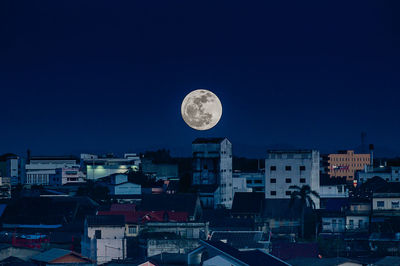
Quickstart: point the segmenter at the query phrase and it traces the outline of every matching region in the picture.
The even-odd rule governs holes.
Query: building
[[[62,186],[68,184],[77,184],[85,182],[85,176],[83,172],[80,169],[79,165],[74,165],[76,166],[69,166],[55,169],[55,174],[50,174],[49,177],[49,185],[54,186]]]
[[[128,181],[128,176],[125,174],[120,174],[116,173],[118,174],[113,174],[109,176],[102,178],[103,182],[98,182],[99,185],[102,185],[107,187],[111,196],[130,195],[141,195],[141,185],[129,182]]]
[[[178,165],[176,164],[159,163],[155,163],[151,160],[147,159],[142,159],[141,164],[141,169],[144,174],[154,177],[157,180],[165,180],[178,179]]]
[[[94,216],[88,216],[85,221],[84,232],[81,245],[81,254],[95,261],[99,264],[105,263],[115,259],[125,259],[127,256],[125,229],[125,217],[122,215],[98,215]]]
[[[32,185],[50,185],[50,177],[56,176],[56,169],[62,169],[64,168],[69,169],[73,168],[74,169],[79,169],[80,166],[77,158],[72,157],[68,156],[50,156],[46,157],[40,156],[30,158],[29,162],[25,165],[26,173],[26,183]]]
[[[246,177],[234,176],[232,180],[233,182],[233,192],[234,194],[238,192],[251,192],[252,190],[252,189],[247,187],[247,182]]]
[[[201,246],[194,250],[188,253],[187,265],[200,265],[209,266],[214,265],[249,266],[266,265],[273,266],[278,266],[291,265],[272,255],[257,249],[257,250],[240,251],[237,249],[221,241],[205,241],[201,240]]]
[[[319,193],[320,181],[320,171],[319,162],[320,164],[319,152],[314,150],[268,150],[267,157],[265,163],[265,198],[270,199],[290,199],[292,190],[289,187],[295,185],[301,187],[304,185],[309,185],[311,189]],[[316,208],[319,208],[319,201],[315,198],[313,198]]]
[[[0,157],[0,176],[3,177],[8,178],[10,179],[10,183],[11,185],[15,185],[24,183],[25,175],[25,159],[21,157],[14,154],[5,154],[1,156]]]
[[[136,171],[139,169],[141,161],[139,156],[135,154],[124,154],[124,158],[118,158],[111,155],[100,157],[98,155],[86,154],[81,154],[81,166],[86,175],[88,180],[95,180],[118,173],[126,173],[129,169]]]
[[[370,219],[371,213],[371,204],[370,200],[366,199],[352,199],[349,204],[348,208],[345,212],[346,224],[346,232],[368,232],[369,228]]]
[[[371,164],[371,154],[355,154],[353,150],[348,150],[346,151],[340,151],[336,154],[329,154],[328,165],[328,173],[330,177],[344,177],[348,182],[352,182],[354,179],[356,171],[364,169],[365,166]]]
[[[233,175],[233,180],[235,180],[235,178],[244,178],[246,181],[246,187],[252,190],[249,191],[252,192],[265,192],[265,173],[260,171],[261,172],[251,172],[253,173],[247,172],[234,172]]]
[[[192,142],[193,166],[193,174],[192,185],[193,185],[199,188],[206,186],[215,186],[216,188],[213,192],[213,202],[214,208],[221,206],[227,208],[231,208],[233,197],[232,165],[232,143],[226,138],[199,138]]]
[[[356,178],[357,180],[360,184],[364,183],[370,179],[374,177],[379,177],[388,182],[400,182],[400,167],[390,166],[380,166],[382,167],[374,168],[370,167],[366,167],[362,170],[356,172]]]

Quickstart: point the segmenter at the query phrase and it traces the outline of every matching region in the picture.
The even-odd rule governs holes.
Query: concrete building
[[[86,175],[88,180],[95,180],[118,173],[126,173],[130,169],[135,171],[139,169],[141,161],[139,156],[135,154],[124,154],[124,158],[118,158],[111,155],[103,157],[99,157],[98,155],[86,154],[81,154],[81,166]]]
[[[85,177],[84,172],[80,171],[80,167],[77,165],[75,166],[60,168],[55,169],[55,174],[50,174],[49,177],[49,185],[54,186],[61,186],[67,184],[74,184],[81,183],[85,182]]]
[[[157,180],[165,180],[178,179],[178,166],[177,164],[157,163],[152,162],[152,160],[146,159],[142,159],[141,164],[141,169],[144,174],[154,177]]]
[[[98,184],[103,184],[108,187],[109,191],[110,191],[110,195],[114,196],[125,195],[141,195],[141,185],[128,182],[128,176],[125,174],[113,174],[113,175],[103,178],[104,180],[105,181]]]
[[[250,189],[251,192],[265,192],[265,173],[260,171],[261,172],[234,172],[233,175],[233,179],[238,178],[244,178],[246,181],[246,187]]]
[[[213,202],[214,207],[223,206],[227,208],[231,208],[233,197],[232,165],[232,143],[226,138],[198,138],[192,143],[193,165],[193,180],[192,184],[200,188],[214,186],[216,189],[213,194],[214,199]]]
[[[238,192],[252,192],[252,189],[247,187],[247,182],[246,177],[234,176],[232,180],[233,180],[233,192],[234,194]]]
[[[348,150],[346,151],[341,151],[336,154],[329,154],[328,165],[328,173],[330,177],[345,177],[348,182],[352,182],[354,179],[356,171],[364,169],[365,165],[371,165],[371,154],[355,154],[353,150]]]
[[[289,187],[295,185],[301,187],[304,185],[309,185],[311,189],[319,193],[320,181],[319,152],[314,150],[268,150],[267,157],[265,163],[265,198],[270,199],[289,199],[292,191]],[[319,200],[314,198],[316,208],[319,208]]]
[[[365,183],[367,180],[371,179],[376,176],[379,177],[388,182],[400,182],[400,167],[388,166],[384,166],[376,168],[368,167],[366,166],[363,170],[359,171],[356,172],[356,178],[359,184]]]
[[[88,216],[85,221],[84,229],[84,233],[81,244],[81,254],[97,262],[97,264],[102,264],[110,261],[114,259],[125,259],[127,256],[125,229],[125,217],[122,215],[98,215],[94,216]]]
[[[14,154],[5,154],[1,156],[0,157],[0,176],[8,178],[10,178],[10,183],[11,185],[15,185],[24,183],[25,175],[25,159],[21,157]]]
[[[25,164],[26,174],[26,183],[33,185],[50,185],[50,177],[56,175],[56,169],[71,169],[71,168],[75,169],[79,169],[80,166],[77,158],[65,156],[51,156],[47,157],[34,157],[30,158],[29,163]]]

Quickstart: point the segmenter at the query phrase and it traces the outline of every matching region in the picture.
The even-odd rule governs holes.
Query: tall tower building
[[[223,206],[227,208],[231,208],[233,197],[232,174],[232,143],[226,138],[199,138],[192,142],[193,168],[193,174],[192,183],[198,190],[204,206],[217,208],[219,206]]]

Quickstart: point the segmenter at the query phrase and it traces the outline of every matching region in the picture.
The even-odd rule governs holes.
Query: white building
[[[301,187],[304,185],[309,185],[311,189],[319,193],[320,181],[319,152],[314,150],[272,150],[268,151],[265,163],[265,197],[268,199],[289,199],[292,191],[289,187],[295,185]],[[319,208],[319,200],[314,197],[314,203],[316,204],[316,208]]]
[[[249,191],[252,192],[265,192],[265,173],[260,171],[258,172],[234,172],[233,175],[233,180],[235,180],[235,178],[244,178],[246,181],[246,188],[251,190]]]
[[[108,188],[110,192],[110,195],[116,196],[121,195],[140,195],[141,193],[141,185],[128,182],[128,176],[125,174],[114,174],[110,176],[103,179],[107,179],[104,183]]]
[[[124,154],[124,158],[117,158],[112,156],[104,157],[99,157],[98,155],[86,154],[81,154],[81,158],[82,168],[85,172],[88,180],[94,180],[108,176],[118,173],[126,173],[130,169],[134,170],[138,170],[140,165],[141,161],[139,156],[135,154]]]
[[[50,176],[56,175],[56,169],[71,168],[79,168],[80,166],[77,159],[72,157],[65,157],[62,156],[58,157],[32,157],[29,162],[25,165],[26,173],[26,183],[33,185],[49,185],[50,181]]]
[[[121,215],[99,215],[95,216],[88,216],[85,221],[84,234],[81,245],[81,254],[97,262],[97,264],[102,264],[110,261],[114,259],[125,259],[127,255],[125,229],[125,218]]]
[[[192,143],[193,165],[193,180],[192,184],[195,186],[216,186],[217,188],[216,193],[214,193],[214,208],[220,205],[224,206],[227,208],[231,208],[233,197],[232,164],[232,143],[226,138],[198,138]]]
[[[252,188],[248,188],[247,186],[247,182],[246,177],[234,176],[232,180],[233,180],[233,193],[240,192],[252,192]]]
[[[85,176],[83,172],[80,169],[79,165],[74,166],[55,169],[55,175],[51,174],[49,177],[49,185],[56,186],[61,186],[67,184],[72,184],[81,183],[85,182]]]

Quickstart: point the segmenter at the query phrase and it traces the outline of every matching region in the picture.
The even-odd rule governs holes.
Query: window
[[[136,226],[129,226],[128,229],[128,233],[131,234],[136,234],[137,233],[137,229]]]
[[[271,166],[270,169],[270,171],[276,171],[276,166]]]
[[[300,166],[300,171],[305,171],[306,170],[305,166]]]
[[[400,202],[398,201],[392,201],[391,204],[393,209],[399,209],[400,205]]]
[[[101,230],[95,230],[95,239],[101,239]]]
[[[285,170],[287,171],[291,171],[291,166],[285,166]]]
[[[257,184],[262,184],[262,180],[254,180],[254,183]]]
[[[362,228],[363,224],[363,222],[364,221],[360,220],[358,222],[358,227],[361,228]]]
[[[384,201],[377,201],[377,207],[384,207]]]
[[[306,181],[306,179],[304,178],[300,178],[300,183],[305,183]]]
[[[246,180],[247,185],[248,184],[252,184],[252,180]]]
[[[291,191],[287,191],[284,193],[288,196],[292,195],[291,194]]]
[[[276,196],[276,191],[271,191],[270,194],[272,196]]]
[[[276,179],[275,178],[271,178],[270,183],[276,183]]]
[[[338,193],[342,193],[342,186],[338,186],[337,189],[338,189]]]
[[[291,183],[291,178],[286,178],[285,182],[287,183]]]

